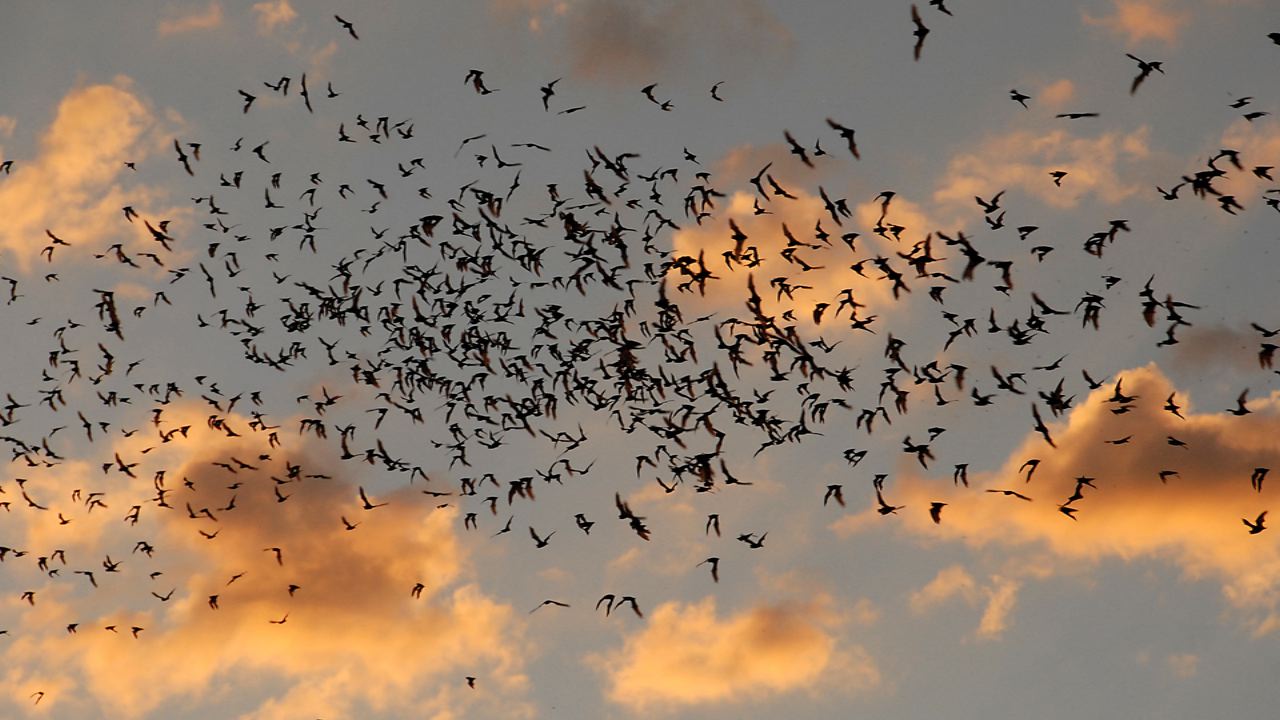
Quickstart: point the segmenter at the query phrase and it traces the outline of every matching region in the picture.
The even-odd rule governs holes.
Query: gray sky
[[[0,482],[0,715],[59,718],[740,717],[1202,717],[1273,709],[1280,549],[1273,530],[1248,531],[1271,502],[1280,406],[1264,352],[1280,322],[1273,303],[1280,141],[1276,87],[1280,9],[1261,0],[950,1],[917,9],[929,33],[915,62],[911,2],[503,0],[449,3],[210,2],[10,3],[0,24],[0,208],[5,443],[14,458]],[[665,291],[684,319],[665,329],[656,302],[666,260]],[[1219,168],[1204,198],[1181,179]],[[618,377],[627,346],[640,373],[628,387]],[[959,234],[984,261],[967,277]],[[620,515],[619,500],[642,519],[646,540]],[[856,131],[856,159],[829,119]],[[759,318],[748,306],[748,275],[762,299]],[[750,418],[775,420],[777,443]],[[852,322],[842,290],[862,304]],[[737,255],[730,220],[747,239]]]

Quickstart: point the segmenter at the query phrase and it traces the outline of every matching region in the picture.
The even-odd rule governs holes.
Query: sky
[[[1280,535],[1269,524],[1280,464],[1275,268],[1280,266],[1280,6],[1261,0],[775,2],[771,0],[485,0],[469,3],[181,0],[116,4],[14,0],[0,23],[0,393],[0,438],[10,461],[0,476],[0,716],[57,718],[891,718],[1270,716],[1280,699],[1270,671],[1280,663]]]

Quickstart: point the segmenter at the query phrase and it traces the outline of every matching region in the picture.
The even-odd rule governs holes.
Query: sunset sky
[[[1273,717],[1280,697],[1280,520],[1280,433],[1280,302],[1280,5],[1266,0],[896,1],[666,0],[480,0],[468,3],[182,0],[113,3],[12,0],[0,12],[0,395],[0,437],[12,460],[0,477],[0,716],[63,718],[888,718]]]

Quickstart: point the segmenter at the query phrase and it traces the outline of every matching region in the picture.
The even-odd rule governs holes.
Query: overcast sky
[[[3,443],[13,455],[0,486],[0,716],[65,718],[910,718],[1270,716],[1278,703],[1280,543],[1268,523],[1280,467],[1276,271],[1280,264],[1280,5],[1262,0],[955,0],[914,8],[927,32],[918,46],[911,2],[724,0],[485,0],[467,3],[181,0],[121,4],[16,0],[0,12],[0,309]]]

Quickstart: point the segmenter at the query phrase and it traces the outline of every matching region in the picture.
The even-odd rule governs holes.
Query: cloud
[[[0,139],[7,139],[11,138],[17,124],[16,119],[10,116],[0,115]]]
[[[842,156],[830,155],[819,160],[835,160],[835,162],[816,162],[814,168],[809,168],[782,142],[760,144],[743,144],[733,147],[714,163],[715,177],[726,177],[738,187],[749,188],[749,180],[764,167],[771,164],[769,172],[785,186],[789,186],[793,178],[804,177],[811,181],[838,177],[849,169]],[[823,138],[830,144],[830,137]]]
[[[1085,24],[1106,28],[1129,44],[1137,44],[1149,40],[1156,40],[1171,46],[1178,41],[1181,31],[1191,20],[1188,12],[1174,8],[1169,0],[1113,0],[1113,11],[1110,15],[1095,17],[1087,12],[1082,13]]]
[[[1268,508],[1273,487],[1265,484],[1261,494],[1250,486],[1254,469],[1274,465],[1274,438],[1280,430],[1280,395],[1251,400],[1249,414],[1239,418],[1223,412],[1196,412],[1190,398],[1179,391],[1175,398],[1186,420],[1162,409],[1165,399],[1177,390],[1153,364],[1119,373],[1125,394],[1138,396],[1130,413],[1112,414],[1111,387],[1095,391],[1081,401],[1063,422],[1049,423],[1057,450],[1032,431],[997,471],[971,476],[972,489],[953,488],[951,484],[908,475],[890,493],[891,499],[908,507],[901,515],[909,532],[934,538],[959,540],[975,547],[1007,547],[1034,553],[1048,550],[1062,565],[1097,562],[1112,558],[1126,560],[1149,559],[1175,562],[1189,579],[1214,579],[1221,584],[1225,600],[1254,620],[1255,633],[1276,629],[1276,590],[1280,585],[1280,535],[1270,531],[1251,536],[1242,522]],[[1077,477],[1090,477],[1096,488],[1081,487],[1084,498],[1071,504],[1078,512],[1074,521],[1058,510],[1077,488]],[[925,510],[933,500],[950,503],[939,526],[932,523]],[[1018,470],[1029,457],[1041,460],[1031,484],[1024,483]],[[1030,503],[984,489],[1014,489],[1034,498]],[[845,533],[865,525],[855,515],[836,524]],[[1105,441],[1132,436],[1125,445],[1109,445]],[[1169,445],[1169,436],[1187,443],[1186,449]],[[1158,474],[1165,469],[1178,472],[1162,481]],[[966,592],[964,582],[952,581],[957,593]]]
[[[1215,155],[1219,148],[1236,150],[1244,169],[1239,170],[1226,160],[1220,160],[1217,164],[1229,174],[1217,181],[1214,186],[1222,193],[1235,195],[1241,204],[1248,208],[1252,204],[1268,213],[1275,212],[1264,205],[1261,198],[1263,191],[1275,185],[1251,174],[1251,168],[1258,166],[1280,167],[1280,121],[1268,117],[1252,122],[1239,118],[1224,131],[1220,146],[1207,150]],[[1194,170],[1204,169],[1204,157],[1197,160]],[[1271,176],[1279,177],[1274,169]]]
[[[388,506],[362,511],[354,484],[344,478],[331,454],[317,442],[302,442],[287,450],[269,447],[244,417],[227,417],[227,422],[247,436],[233,440],[206,426],[198,408],[166,408],[166,422],[191,424],[190,438],[142,455],[143,434],[117,442],[103,452],[141,463],[135,479],[108,477],[85,467],[78,484],[87,491],[109,485],[108,509],[98,513],[112,524],[94,537],[94,547],[66,546],[69,568],[95,566],[104,553],[122,562],[119,576],[99,571],[97,590],[76,576],[47,582],[13,642],[3,651],[4,665],[18,670],[0,679],[0,696],[14,696],[35,682],[74,712],[91,708],[110,717],[140,717],[188,701],[216,703],[235,685],[262,689],[247,717],[263,718],[376,713],[414,714],[421,705],[440,705],[440,695],[467,675],[481,676],[489,698],[505,699],[503,715],[523,713],[523,624],[511,607],[486,596],[472,579],[468,557],[456,534],[457,510],[437,507],[409,488],[373,493]],[[147,502],[138,527],[119,522],[132,494],[143,498],[156,467],[167,468],[170,511]],[[230,471],[214,464],[235,456],[258,469]],[[154,547],[154,558],[128,550],[141,536]],[[41,479],[42,497],[63,494]],[[32,535],[36,548],[63,547]],[[69,636],[63,625],[79,621],[81,630]],[[126,629],[135,625],[145,628],[135,640]],[[121,635],[100,630],[108,624],[119,625]],[[75,514],[72,522],[83,532],[84,515]],[[476,694],[449,701],[460,708]],[[410,597],[416,582],[424,585],[419,598]],[[166,603],[151,596],[173,590]],[[218,595],[218,609],[209,607],[209,596]],[[360,524],[347,531],[341,517]],[[271,678],[271,691],[256,683]]]
[[[608,83],[625,83],[668,75],[692,64],[706,65],[724,72],[741,71],[742,67],[755,68],[779,61],[788,54],[793,41],[790,32],[777,16],[758,0],[658,0],[646,3],[634,3],[623,0],[568,0],[564,2],[491,0],[491,7],[499,17],[517,18],[532,32],[545,36],[555,30],[568,56],[568,63],[577,77]],[[706,27],[717,27],[717,33],[704,33]]]
[[[898,194],[892,200],[884,220],[885,225],[897,225],[903,228],[900,241],[904,250],[910,248],[911,244],[924,240],[927,235],[941,229],[945,229],[958,224],[958,218],[950,216],[944,224],[931,217],[920,204]],[[880,200],[869,200],[857,205],[854,216],[860,228],[874,228],[880,217],[882,205]]]
[[[1230,125],[1223,135],[1223,142],[1226,147],[1241,151],[1242,162],[1248,161],[1252,164],[1267,164],[1280,163],[1280,121],[1269,118],[1250,122],[1241,118]]]
[[[702,310],[703,306],[746,310],[748,275],[752,276],[766,313],[778,316],[791,309],[798,324],[813,326],[812,311],[816,302],[831,304],[821,323],[825,327],[849,322],[850,313],[846,307],[837,319],[835,311],[841,291],[850,287],[857,302],[868,306],[858,311],[861,317],[887,310],[892,303],[891,283],[880,279],[882,274],[868,263],[862,277],[848,268],[852,262],[875,255],[882,244],[878,238],[864,233],[855,239],[856,252],[851,252],[840,236],[860,227],[860,212],[840,226],[834,223],[817,197],[794,185],[789,188],[796,200],[779,199],[767,204],[771,214],[756,215],[753,210],[756,193],[732,192],[729,197],[715,200],[719,204],[711,216],[703,219],[701,226],[689,223],[673,234],[674,256],[702,257],[715,278],[706,282],[706,298],[700,296],[697,284],[690,285],[684,293],[678,288],[690,279],[676,268],[668,273],[668,295],[685,306]],[[734,252],[735,243],[730,218],[746,236],[743,255],[760,259],[753,268],[744,263],[726,264],[725,254]],[[782,254],[789,246],[783,226],[799,241],[808,245],[792,247],[794,262],[789,262]],[[775,278],[783,278],[794,287],[789,299],[781,286],[770,285]],[[830,237],[825,243],[815,237],[818,222]],[[814,268],[805,272],[800,262]],[[909,271],[902,262],[899,271]]]
[[[296,59],[305,63],[307,72],[322,72],[330,67],[340,47],[332,32],[316,34],[299,15],[288,0],[263,0],[252,5],[259,35],[266,37],[277,43]],[[278,98],[268,95],[264,100],[269,103],[279,102]]]
[[[1017,581],[1008,578],[992,577],[993,584],[987,591],[987,604],[980,621],[977,631],[977,635],[982,638],[992,639],[1000,637],[1009,624],[1009,618],[1016,604],[1017,594],[1021,584]]]
[[[257,16],[257,25],[259,33],[269,36],[279,28],[292,24],[297,17],[297,13],[290,4],[288,0],[264,0],[253,5],[251,9]]]
[[[157,25],[157,32],[162,37],[201,30],[209,30],[221,27],[223,20],[223,11],[219,0],[211,0],[208,6],[203,9],[192,9],[183,14],[175,14],[171,17],[160,20]]]
[[[326,44],[311,52],[308,58],[308,64],[313,70],[327,69],[331,64],[338,51],[338,45],[336,41],[331,40]]]
[[[72,244],[72,248],[58,248],[54,261],[94,248],[95,252],[113,239],[131,236],[154,246],[140,223],[126,224],[120,208],[131,204],[140,214],[173,218],[182,211],[165,205],[167,194],[163,189],[126,181],[125,161],[139,162],[163,147],[166,139],[164,128],[146,101],[134,92],[131,80],[120,75],[111,83],[76,88],[62,99],[53,122],[42,135],[38,156],[16,162],[11,176],[0,182],[0,216],[6,219],[0,226],[0,248],[10,253],[18,267],[28,271],[35,262],[44,262],[38,253],[48,242],[46,228]]]
[[[730,700],[747,701],[812,687],[833,674],[840,675],[840,684],[858,691],[875,686],[880,680],[879,670],[865,651],[858,647],[840,648],[834,631],[842,622],[825,597],[813,602],[757,606],[723,618],[718,616],[715,598],[708,597],[694,604],[665,603],[654,609],[644,628],[627,638],[622,648],[595,662],[608,674],[608,698],[635,711],[649,713],[656,708],[699,705]]]
[[[1009,625],[1009,618],[1015,606],[1020,583],[1014,579],[993,574],[988,585],[982,586],[960,565],[954,565],[940,571],[929,583],[911,595],[909,602],[912,611],[918,614],[926,612],[939,605],[957,597],[963,599],[971,607],[986,599],[986,606],[974,635],[982,639],[997,639]]]
[[[1078,137],[1063,129],[1047,131],[1016,131],[984,140],[975,151],[958,153],[950,160],[946,174],[933,196],[934,202],[973,206],[975,196],[988,197],[1004,188],[1017,187],[1053,207],[1072,208],[1089,197],[1107,204],[1116,204],[1139,192],[1143,186],[1126,178],[1128,166],[1150,156],[1149,128],[1144,126],[1130,133],[1108,132],[1092,137]],[[1055,186],[1049,173],[1060,170],[1068,172],[1060,187]]]
[[[1198,672],[1199,658],[1195,653],[1179,653],[1170,655],[1165,659],[1170,671],[1176,676],[1183,679],[1187,679],[1195,676]]]
[[[1075,98],[1076,91],[1075,84],[1069,79],[1063,78],[1048,84],[1040,89],[1035,100],[1050,110],[1060,110]]]
[[[528,31],[535,34],[541,33],[549,20],[553,22],[559,16],[563,16],[568,10],[571,4],[566,0],[490,0],[489,5],[490,11],[504,20],[516,19],[524,23]]]
[[[912,612],[923,613],[955,597],[960,597],[971,603],[976,602],[978,595],[977,583],[962,565],[953,565],[942,570],[925,586],[911,595],[909,602]]]

